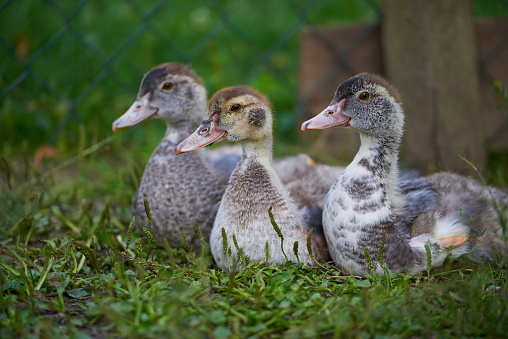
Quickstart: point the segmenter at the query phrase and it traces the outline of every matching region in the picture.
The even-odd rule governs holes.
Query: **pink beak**
[[[324,129],[337,126],[349,126],[350,117],[343,114],[343,109],[346,99],[344,98],[338,102],[330,105],[312,119],[308,120],[301,125],[301,130],[303,131],[313,129]]]
[[[113,122],[112,126],[112,130],[115,131],[121,128],[125,127],[132,126],[155,115],[159,109],[151,107],[149,101],[151,96],[151,92],[149,92],[142,97],[137,99],[131,106],[126,113],[125,113],[115,121]]]
[[[175,149],[175,153],[178,154],[196,150],[216,142],[225,141],[227,136],[227,131],[221,129],[217,127],[217,123],[218,115],[214,115],[211,120],[205,120],[197,129],[194,133],[180,143]]]

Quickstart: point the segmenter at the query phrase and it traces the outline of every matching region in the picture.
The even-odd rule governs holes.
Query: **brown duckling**
[[[241,144],[243,151],[242,159],[237,165],[231,176],[228,187],[222,198],[212,231],[210,241],[211,251],[218,266],[228,271],[237,269],[238,253],[233,243],[233,234],[244,254],[254,260],[265,261],[265,244],[269,246],[269,263],[283,264],[287,261],[281,250],[281,241],[270,221],[268,211],[271,206],[273,215],[284,237],[284,252],[293,263],[298,261],[293,252],[294,241],[299,241],[299,259],[302,264],[315,265],[305,245],[310,229],[314,229],[312,245],[313,253],[318,261],[327,261],[328,253],[323,235],[319,230],[321,222],[321,212],[311,208],[299,209],[293,201],[277,175],[272,164],[272,112],[268,100],[258,92],[248,87],[238,86],[223,89],[214,94],[208,105],[208,110],[203,122],[193,134],[176,147],[177,154],[196,150],[210,144],[226,140],[237,142]],[[223,246],[222,229],[226,231],[228,242],[232,251],[231,263],[223,255]]]

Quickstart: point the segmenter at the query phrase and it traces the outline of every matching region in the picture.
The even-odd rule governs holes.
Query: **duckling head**
[[[361,73],[351,78],[339,85],[329,106],[315,117],[303,123],[301,127],[302,131],[310,129],[324,129],[336,126],[350,127],[356,130],[362,134],[378,138],[383,138],[389,135],[395,137],[399,140],[403,132],[404,117],[401,105],[401,101],[396,89],[385,80],[379,76],[366,73]]]
[[[263,95],[251,88],[244,86],[237,86],[225,88],[215,93],[209,101],[207,113],[202,123],[194,133],[178,145],[175,150],[176,154],[192,151],[217,142],[227,140],[241,143],[241,144],[262,142],[267,140],[271,142],[272,134],[272,116],[269,102]]]
[[[206,90],[202,81],[193,70],[183,64],[175,63],[166,63],[155,67],[146,74],[143,79],[136,100],[128,110],[112,124],[113,131],[125,127],[134,125],[142,121],[152,118],[160,118],[166,121],[170,125],[177,126],[181,124],[191,124],[193,129],[201,120],[202,115],[206,108]]]

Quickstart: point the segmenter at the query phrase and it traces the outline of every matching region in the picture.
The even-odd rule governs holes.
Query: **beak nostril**
[[[141,109],[142,106],[141,105],[137,105],[136,107],[136,111],[137,110]]]
[[[209,133],[208,132],[208,128],[203,128],[200,132],[201,135]]]

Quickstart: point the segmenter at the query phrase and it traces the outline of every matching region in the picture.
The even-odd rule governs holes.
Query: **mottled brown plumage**
[[[265,261],[265,246],[268,242],[270,255],[269,263],[283,264],[286,260],[280,248],[280,239],[270,222],[268,211],[271,205],[274,218],[284,236],[284,251],[290,260],[298,262],[292,250],[295,241],[299,241],[299,256],[300,262],[311,265],[315,265],[305,246],[310,224],[317,228],[320,223],[320,212],[313,221],[306,217],[317,214],[313,208],[304,209],[305,216],[301,213],[278,177],[272,165],[272,115],[269,103],[261,94],[244,86],[224,89],[216,93],[209,102],[207,115],[202,124],[195,133],[178,146],[179,152],[192,151],[209,143],[224,140],[236,141],[242,145],[243,153],[242,159],[233,172],[219,208],[210,239],[211,251],[218,266],[229,271],[237,270],[238,252],[233,244],[232,237],[234,233],[242,252],[253,260]],[[327,252],[323,235],[315,228],[316,236],[323,239],[313,241],[313,251],[318,259],[326,260]],[[232,252],[231,261],[223,256],[223,242],[222,229],[225,230]]]

